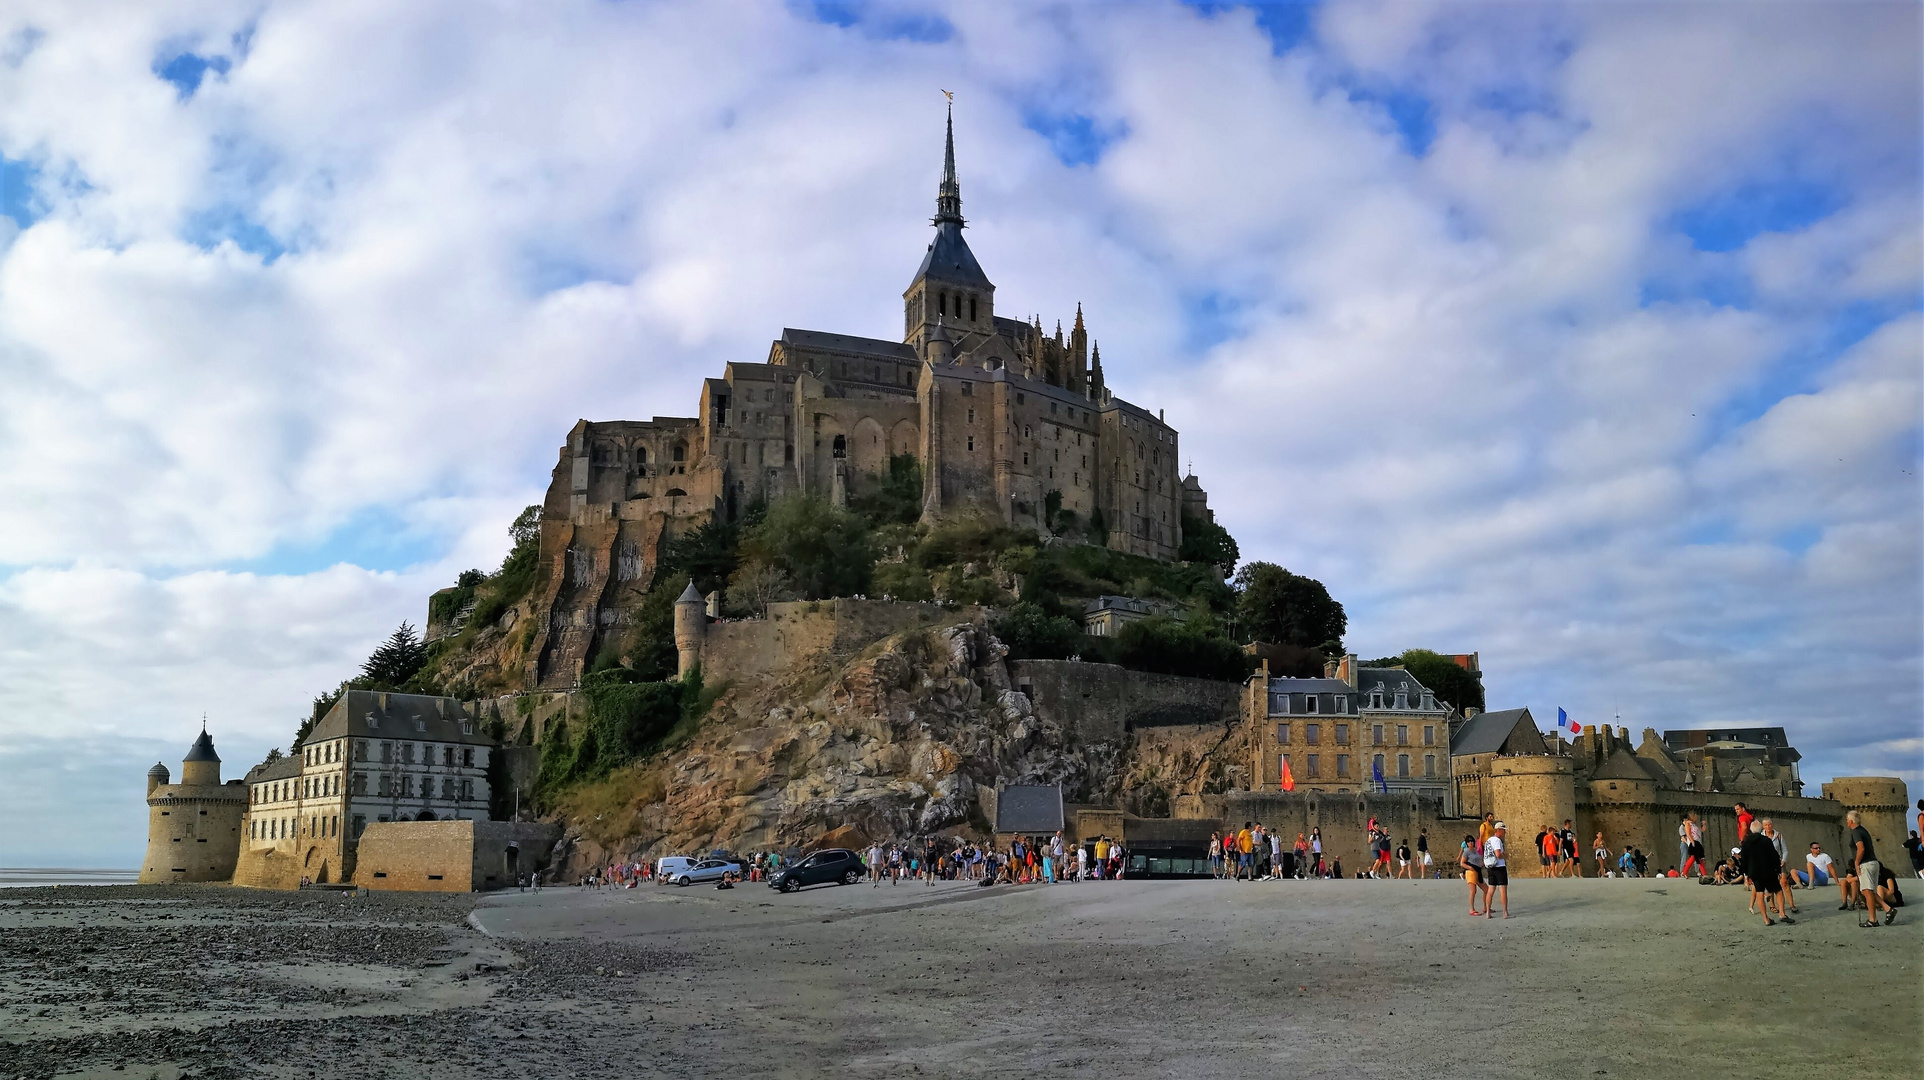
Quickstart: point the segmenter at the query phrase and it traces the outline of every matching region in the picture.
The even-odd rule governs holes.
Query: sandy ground
[[[1740,890],[1664,881],[1525,881],[1514,888],[1511,920],[1470,919],[1460,882],[1287,882],[1133,882],[981,889],[968,885],[820,887],[786,897],[759,886],[440,897],[292,895],[214,888],[121,887],[0,892],[0,1077],[608,1076],[625,1074],[940,1075],[1037,1073],[1116,1076],[1645,1076],[1684,1070],[1745,1077],[1924,1076],[1924,918],[1861,932],[1831,891],[1802,893],[1799,925],[1768,928],[1746,913]]]

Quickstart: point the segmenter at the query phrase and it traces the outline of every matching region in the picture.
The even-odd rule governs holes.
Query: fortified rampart
[[[1215,727],[1238,721],[1239,683],[1134,671],[1114,665],[1064,660],[1024,660],[1011,663],[1015,688],[1029,695],[1037,715],[1059,725],[1083,742],[1119,741],[1138,729],[1186,726]]]
[[[521,875],[544,868],[562,829],[552,824],[463,820],[427,822],[371,823],[361,837],[355,883],[371,890],[414,891],[483,891],[513,886]]]

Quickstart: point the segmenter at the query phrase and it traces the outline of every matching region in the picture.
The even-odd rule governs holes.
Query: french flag
[[[1573,739],[1581,733],[1582,725],[1578,722],[1571,720],[1563,708],[1559,707],[1557,711],[1558,717],[1558,728],[1569,735]]]

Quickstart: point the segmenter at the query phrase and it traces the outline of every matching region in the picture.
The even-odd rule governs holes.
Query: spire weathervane
[[[937,225],[953,224],[959,228],[967,226],[961,214],[961,200],[956,173],[953,134],[953,123],[952,92],[944,90],[945,97],[949,100],[945,144],[945,156],[943,176],[938,189],[938,212],[932,222]]]

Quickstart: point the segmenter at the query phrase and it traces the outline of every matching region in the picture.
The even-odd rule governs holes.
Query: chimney
[[[1481,710],[1476,707],[1463,707],[1462,712],[1466,720],[1473,718],[1480,714]]]
[[[1332,679],[1337,678],[1340,667],[1340,661],[1334,658],[1326,659],[1324,667],[1324,677]]]
[[[1352,688],[1356,688],[1358,680],[1357,665],[1357,657],[1353,654],[1345,654],[1338,662],[1337,677],[1341,679]]]

